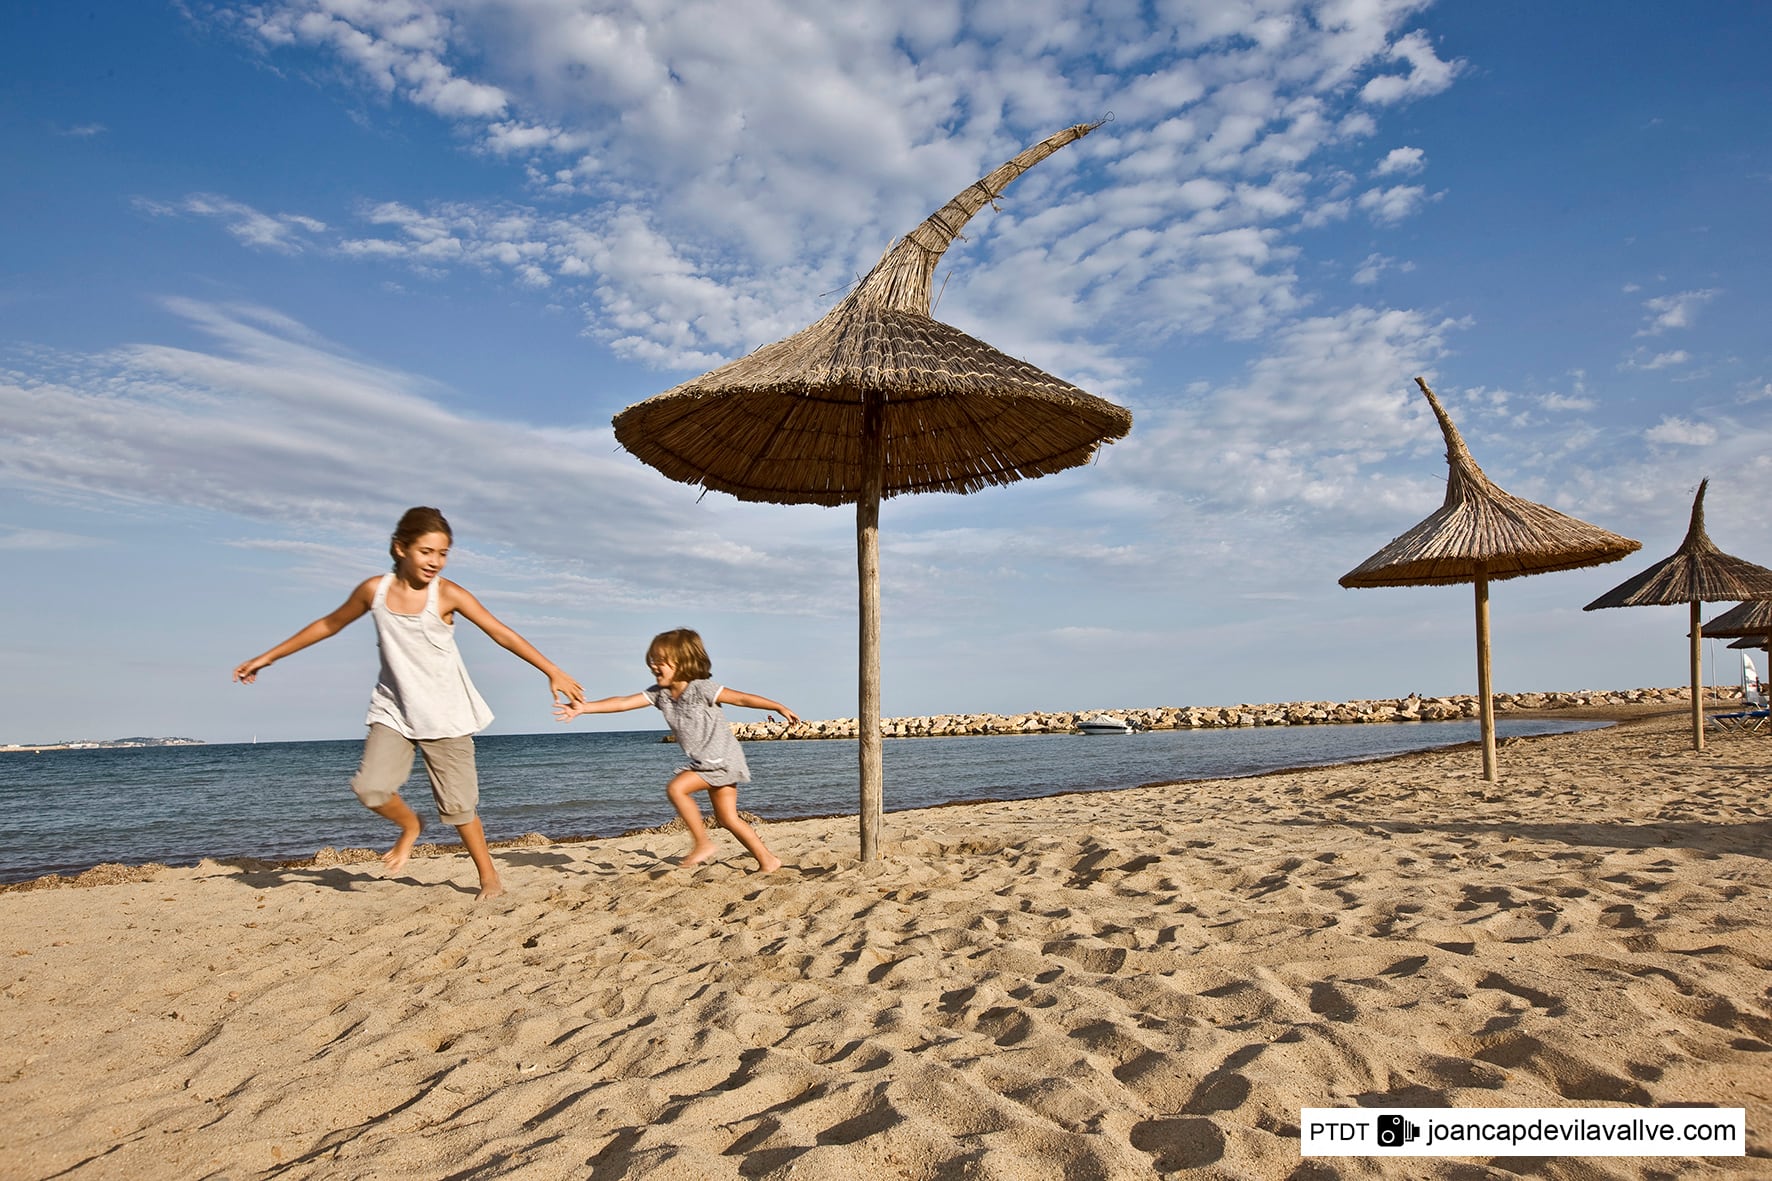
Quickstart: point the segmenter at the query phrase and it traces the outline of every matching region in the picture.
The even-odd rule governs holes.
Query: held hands
[[[556,704],[554,708],[554,713],[556,720],[562,723],[568,723],[581,714],[588,711],[582,708],[585,704],[582,700],[574,702],[570,700],[564,703]]]

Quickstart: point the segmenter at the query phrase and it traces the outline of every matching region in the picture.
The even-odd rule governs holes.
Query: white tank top
[[[441,576],[431,580],[424,609],[413,616],[389,610],[385,599],[395,574],[384,575],[372,599],[371,614],[376,626],[381,667],[379,680],[372,694],[366,722],[385,724],[411,740],[467,736],[486,728],[494,716],[473,685],[458,652],[452,626],[442,620],[437,607]]]

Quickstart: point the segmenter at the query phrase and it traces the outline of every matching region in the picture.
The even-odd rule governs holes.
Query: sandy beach
[[[389,880],[373,860],[274,868],[208,863],[109,884],[0,892],[5,938],[4,1032],[15,1056],[0,1072],[0,1175],[9,1178],[989,1178],[1635,1177],[1772,1176],[1772,736],[1714,735],[1694,753],[1685,710],[1658,704],[1608,729],[1504,742],[1499,785],[1484,784],[1472,747],[1265,776],[889,814],[884,860],[860,866],[853,818],[769,823],[763,835],[792,868],[764,877],[725,833],[719,862],[690,871],[669,866],[684,838],[666,833],[496,850],[508,895],[478,906],[465,857],[419,857]],[[1747,1158],[1300,1159],[1300,1107],[1716,1105],[1746,1108]]]

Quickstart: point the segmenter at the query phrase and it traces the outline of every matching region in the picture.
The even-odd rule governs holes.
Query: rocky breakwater
[[[1203,729],[1261,726],[1411,722],[1475,719],[1480,712],[1475,695],[1424,697],[1413,694],[1403,698],[1335,702],[1307,701],[1211,707],[1178,706],[1023,713],[1008,715],[989,713],[887,718],[880,722],[883,737],[942,737],[1078,733],[1078,722],[1105,712],[1143,730]],[[1496,694],[1493,703],[1497,713],[1687,702],[1690,694],[1683,688]],[[742,740],[855,739],[859,731],[855,717],[788,724],[777,719],[733,724],[734,733]],[[1716,689],[1719,698],[1739,697],[1739,689]]]

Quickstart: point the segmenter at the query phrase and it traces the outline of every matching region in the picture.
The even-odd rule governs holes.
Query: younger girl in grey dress
[[[707,861],[717,850],[706,830],[695,793],[707,790],[717,823],[734,835],[756,859],[763,873],[773,871],[782,864],[737,812],[737,784],[751,780],[747,763],[721,707],[724,703],[778,713],[792,723],[799,717],[777,701],[719,686],[710,679],[711,663],[700,636],[691,629],[678,629],[655,636],[647,650],[646,663],[657,683],[637,694],[557,705],[555,715],[562,723],[582,714],[622,712],[652,706],[659,708],[689,763],[677,771],[667,786],[667,796],[692,835],[693,847],[679,862],[688,867]]]

